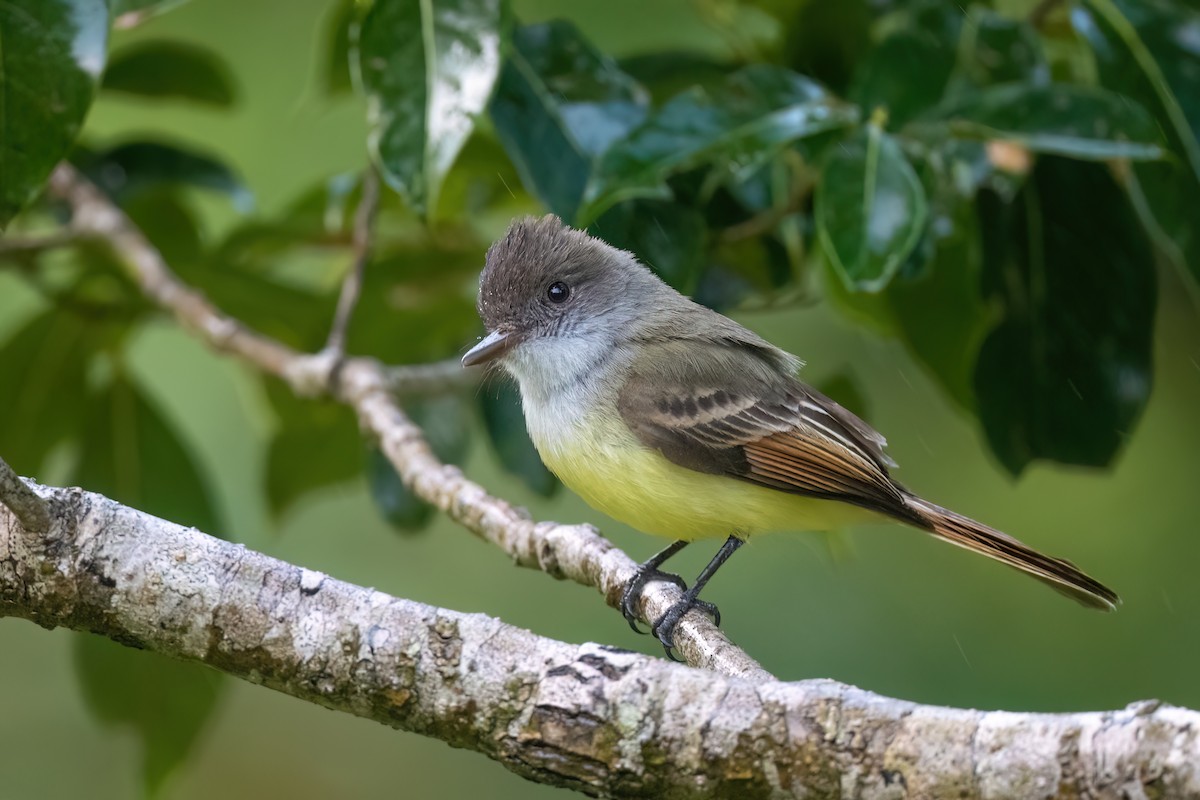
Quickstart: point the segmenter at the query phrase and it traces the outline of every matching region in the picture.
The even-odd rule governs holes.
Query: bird
[[[670,544],[638,567],[622,593],[621,612],[636,632],[641,591],[651,581],[669,581],[684,592],[650,628],[672,659],[677,624],[693,608],[720,623],[719,608],[698,596],[712,577],[751,535],[780,530],[826,531],[883,516],[1025,572],[1088,607],[1112,611],[1120,601],[1116,593],[1065,560],[1045,555],[1000,531],[917,496],[890,475],[896,464],[886,453],[886,439],[862,419],[799,379],[802,361],[729,318],[686,297],[660,279],[634,255],[550,216],[520,218],[487,250],[476,305],[487,334],[462,357],[463,366],[498,365],[518,383],[528,433],[546,467],[593,508],[640,531],[670,539]],[[725,540],[689,588],[681,577],[661,570],[664,563],[693,541]]]

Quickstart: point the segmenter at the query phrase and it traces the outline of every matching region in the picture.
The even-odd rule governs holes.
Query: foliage
[[[774,40],[721,60],[689,53],[645,53],[618,61],[567,21],[523,25],[503,0],[331,0],[319,85],[329,95],[359,91],[370,134],[364,148],[390,188],[381,201],[363,300],[350,328],[349,350],[401,364],[453,358],[479,333],[471,294],[493,221],[544,209],[634,252],[672,285],[719,309],[823,297],[853,321],[901,341],[963,410],[976,416],[994,456],[1015,476],[1036,459],[1099,467],[1111,464],[1136,423],[1153,384],[1152,349],[1158,262],[1200,278],[1200,81],[1195,40],[1200,14],[1182,0],[1044,2],[1022,13],[986,2],[745,0],[773,22]],[[273,217],[255,214],[252,193],[219,154],[150,139],[94,145],[79,129],[97,93],[180,101],[215,111],[239,102],[238,81],[213,50],[157,38],[107,51],[111,24],[128,28],[180,4],[169,0],[0,0],[0,222],[26,233],[59,221],[58,210],[37,198],[55,163],[68,156],[132,216],[180,273],[235,317],[298,348],[321,348],[337,301],[337,279],[351,258],[353,215],[362,193],[356,175],[332,175]],[[45,298],[46,309],[0,343],[0,385],[0,420],[0,453],[24,474],[38,474],[56,454],[67,453],[81,483],[169,518],[219,530],[201,465],[165,410],[122,371],[122,353],[154,312],[106,251],[90,242],[74,243],[71,259],[27,249],[3,253],[0,264],[18,269]],[[262,390],[276,423],[262,484],[273,513],[283,514],[312,492],[366,475],[382,514],[402,530],[418,530],[430,517],[340,407],[299,399],[265,379]],[[153,789],[184,755],[218,696],[216,682],[166,714],[153,697],[199,680],[177,668],[160,682],[127,678],[148,668],[83,645],[79,661],[97,715],[134,724],[148,743],[146,777]],[[473,429],[484,429],[500,462],[540,495],[556,488],[525,437],[511,386],[481,389],[475,406],[458,397],[419,398],[408,407],[444,461],[462,461]],[[227,197],[240,220],[216,242],[203,229],[198,193]]]

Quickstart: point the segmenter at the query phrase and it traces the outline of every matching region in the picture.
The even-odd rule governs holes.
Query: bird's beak
[[[519,343],[519,337],[514,334],[501,331],[495,331],[488,334],[464,355],[461,362],[464,367],[470,367],[492,361],[503,356]]]

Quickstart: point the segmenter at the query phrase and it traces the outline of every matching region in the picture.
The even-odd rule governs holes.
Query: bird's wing
[[[702,472],[723,474],[782,491],[842,501],[911,521],[912,514],[904,500],[903,491],[888,475],[887,467],[893,464],[882,450],[886,440],[863,421],[828,398],[787,375],[750,348],[694,341],[647,344],[634,363],[618,397],[618,409],[625,422],[642,443],[656,449],[675,464]]]

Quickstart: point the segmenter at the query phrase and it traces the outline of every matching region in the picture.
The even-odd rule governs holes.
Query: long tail
[[[1029,574],[1062,593],[1089,607],[1107,611],[1114,610],[1121,600],[1116,593],[1080,570],[1068,561],[1043,555],[1014,538],[957,513],[928,502],[912,495],[905,495],[905,504],[923,522],[926,529],[939,538],[966,549],[985,555]]]

